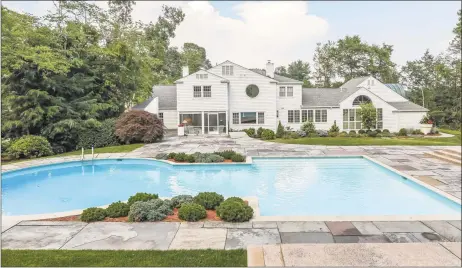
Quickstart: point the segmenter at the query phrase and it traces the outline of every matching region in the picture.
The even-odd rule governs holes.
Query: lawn
[[[143,146],[145,144],[139,143],[137,144],[121,145],[115,146],[111,146],[100,148],[95,148],[94,151],[95,154],[102,153],[117,153],[130,152],[134,150]],[[61,157],[66,156],[81,155],[81,150],[78,150],[74,151],[50,156],[42,157],[39,159],[54,157]],[[40,158],[35,158],[31,159],[20,159],[8,161],[2,161],[3,164],[9,164],[26,161],[31,160],[38,159]],[[91,149],[88,149],[84,150],[85,155],[86,154],[91,154]]]
[[[167,251],[149,250],[139,250],[135,251],[123,250],[2,250],[1,266],[26,267],[118,267],[193,267],[247,267],[247,255],[245,250],[208,250],[171,250]]]
[[[438,146],[455,145],[461,145],[460,132],[458,136],[447,138],[428,138],[406,137],[382,138],[377,138],[363,137],[359,138],[343,137],[314,137],[294,139],[277,139],[273,141],[279,143],[296,144],[319,145],[336,145],[345,146],[368,145],[415,145],[432,146],[440,145]]]

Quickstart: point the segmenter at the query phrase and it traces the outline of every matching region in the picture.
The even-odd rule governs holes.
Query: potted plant
[[[426,116],[425,116],[421,119],[420,124],[420,129],[422,133],[426,135],[427,134],[431,132],[433,124],[433,121],[429,118]]]
[[[178,136],[184,136],[185,134],[184,128],[184,124],[182,123],[181,122],[178,126]]]

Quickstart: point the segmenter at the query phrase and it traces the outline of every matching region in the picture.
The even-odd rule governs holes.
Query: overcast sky
[[[317,42],[340,39],[346,35],[360,35],[365,42],[378,44],[386,43],[394,46],[393,60],[399,64],[421,57],[427,48],[433,53],[437,54],[445,50],[453,37],[452,30],[457,22],[457,12],[460,7],[460,1],[446,2],[442,1],[428,2],[391,2],[387,1],[363,2],[344,1],[290,2],[266,2],[208,1],[182,2],[140,1],[135,4],[133,15],[134,19],[146,22],[155,21],[160,14],[162,5],[180,6],[186,15],[185,20],[178,28],[172,45],[181,47],[184,42],[192,42],[206,48],[207,56],[213,64],[229,60],[249,68],[264,68],[266,60],[272,60],[278,66],[287,64],[298,59],[311,62]],[[26,12],[39,16],[46,14],[53,6],[52,1],[3,1],[3,5],[16,11]],[[98,6],[106,6],[106,2],[98,2]]]

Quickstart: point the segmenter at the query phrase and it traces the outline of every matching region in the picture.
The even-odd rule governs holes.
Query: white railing
[[[82,149],[81,157],[81,161],[85,160],[84,159],[84,147],[80,148]],[[94,146],[92,146],[91,150],[92,148],[92,161],[94,158]]]

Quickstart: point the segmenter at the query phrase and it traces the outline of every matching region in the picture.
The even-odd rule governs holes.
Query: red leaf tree
[[[151,143],[162,139],[164,135],[164,126],[162,121],[154,114],[144,111],[133,110],[124,113],[120,116],[116,123],[116,128],[115,135],[123,142],[127,144],[140,142],[147,143]]]

